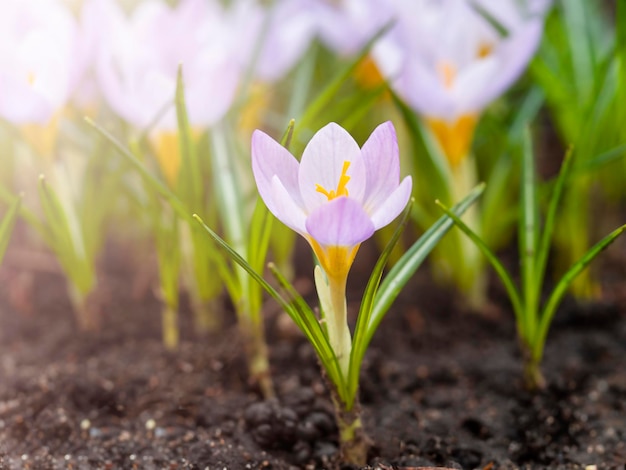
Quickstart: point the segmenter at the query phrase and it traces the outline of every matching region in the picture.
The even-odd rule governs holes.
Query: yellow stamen
[[[27,75],[27,81],[30,86],[33,86],[35,82],[36,78],[36,76],[34,72],[30,71]]]
[[[456,76],[456,69],[453,65],[448,62],[443,61],[437,65],[438,72],[440,73],[443,84],[446,89],[450,89],[453,87]]]
[[[484,42],[479,45],[479,47],[477,53],[477,57],[482,59],[487,57],[492,54],[493,49],[493,45],[489,43],[485,42]]]
[[[460,163],[468,154],[477,121],[477,115],[467,114],[460,117],[452,123],[439,119],[427,118],[426,123],[435,136],[448,160],[449,164],[452,169],[456,168]]]
[[[350,161],[344,161],[342,171],[336,190],[332,190],[328,191],[320,185],[316,183],[316,191],[321,193],[327,197],[329,201],[341,196],[349,196],[348,191],[346,187],[351,178],[351,177],[346,174],[348,169],[350,165]]]

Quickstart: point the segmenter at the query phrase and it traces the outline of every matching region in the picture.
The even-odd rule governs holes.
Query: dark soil
[[[333,468],[337,437],[329,401],[312,349],[270,301],[266,309],[272,368],[278,394],[276,401],[263,401],[247,382],[241,344],[232,318],[220,333],[203,337],[194,336],[189,313],[183,308],[183,340],[178,352],[165,352],[160,341],[160,304],[150,290],[130,289],[134,275],[123,251],[110,249],[101,277],[102,332],[88,335],[77,333],[61,275],[53,272],[24,272],[10,256],[0,272],[0,469],[264,469]],[[558,315],[549,338],[543,370],[550,384],[546,391],[531,395],[520,387],[521,368],[512,315],[500,290],[494,286],[489,316],[463,313],[451,292],[433,285],[424,267],[383,322],[366,357],[362,378],[361,397],[366,428],[376,445],[371,452],[370,468],[397,469],[436,465],[467,469],[559,468],[626,468],[626,325],[625,264],[618,259],[604,282],[604,303],[581,307],[568,300]],[[311,296],[311,283],[304,278],[297,285]],[[357,272],[351,281],[360,282]]]

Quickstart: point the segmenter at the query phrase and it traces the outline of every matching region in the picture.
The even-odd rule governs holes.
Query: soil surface
[[[336,467],[337,437],[328,395],[312,349],[272,301],[267,303],[266,314],[272,367],[278,398],[265,402],[247,382],[241,342],[231,317],[222,332],[204,337],[194,334],[187,306],[182,308],[182,341],[178,352],[165,351],[160,340],[160,304],[150,288],[142,288],[124,250],[108,247],[100,275],[102,330],[96,334],[78,334],[60,273],[18,268],[14,249],[0,271],[0,469],[308,469]],[[614,259],[603,280],[604,302],[582,306],[566,300],[550,332],[543,370],[550,386],[536,395],[522,390],[520,361],[511,310],[496,280],[492,280],[492,304],[486,316],[462,312],[452,292],[433,285],[424,266],[385,318],[366,357],[362,374],[361,399],[366,429],[375,443],[368,468],[384,470],[434,466],[468,469],[556,468],[626,469],[626,262]],[[311,298],[311,281],[301,275],[297,287]],[[349,282],[360,286],[359,265]],[[357,294],[352,294],[350,308],[355,314]]]

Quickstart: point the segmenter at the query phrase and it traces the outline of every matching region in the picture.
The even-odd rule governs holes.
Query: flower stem
[[[338,396],[334,387],[331,387],[332,393],[332,397],[339,434],[340,456],[342,462],[360,467],[364,467],[367,463],[367,457],[371,442],[363,427],[361,416],[361,408],[357,395],[351,409],[347,409],[345,405]]]
[[[527,343],[522,340],[521,342],[523,362],[523,379],[525,388],[530,391],[536,391],[545,389],[546,385],[546,381],[540,369],[541,356],[535,353],[534,353],[531,347],[527,346]]]
[[[348,325],[347,318],[346,287],[347,276],[333,277],[323,275],[321,269],[316,269],[315,280],[326,322],[329,341],[332,348],[339,363],[340,369],[344,377],[348,377],[350,362],[350,357],[352,344],[351,335]]]
[[[457,229],[456,234],[460,253],[462,258],[460,264],[456,266],[458,287],[462,290],[471,308],[479,312],[486,303],[486,290],[487,286],[484,268],[484,259],[478,247],[466,236]],[[476,171],[474,161],[471,155],[467,155],[458,166],[452,169],[452,185],[451,190],[453,203],[457,203],[465,197],[477,183]],[[480,234],[480,215],[475,205],[468,209],[464,215],[463,219],[470,228]]]
[[[270,373],[269,360],[269,355],[262,322],[258,325],[251,321],[251,315],[239,314],[239,328],[242,333],[249,374],[249,379],[251,383],[258,386],[264,399],[274,398],[275,394],[273,384]]]

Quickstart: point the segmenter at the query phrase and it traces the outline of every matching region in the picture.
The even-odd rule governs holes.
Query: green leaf
[[[337,390],[342,400],[346,403],[348,398],[348,390],[335,353],[331,346],[324,329],[311,309],[289,281],[281,274],[273,263],[269,263],[268,267],[277,280],[279,284],[286,292],[289,298],[293,310],[285,310],[289,315],[313,346],[323,366]]]
[[[18,216],[22,198],[21,197],[17,197],[4,216],[0,225],[0,263],[1,263],[8,246],[13,228]]]
[[[175,101],[178,127],[178,135],[179,149],[181,161],[180,168],[180,173],[178,176],[178,188],[181,192],[181,197],[192,211],[200,211],[202,208],[203,197],[202,184],[202,172],[198,156],[193,139],[191,127],[189,122],[185,96],[182,66],[178,66]]]
[[[123,156],[132,167],[137,170],[150,187],[167,200],[178,215],[183,219],[188,221],[192,221],[190,211],[186,208],[184,204],[167,186],[152,174],[140,160],[111,134],[105,129],[86,116],[85,121],[93,128],[107,141],[112,144],[121,156]]]
[[[532,345],[534,358],[537,360],[541,359],[545,342],[549,328],[555,313],[563,297],[567,291],[570,285],[581,272],[585,270],[590,263],[604,250],[622,234],[626,231],[626,224],[615,230],[598,242],[584,254],[582,258],[573,265],[564,275],[558,283],[551,294],[542,312],[538,329]]]
[[[257,200],[250,225],[247,251],[248,255],[247,258],[252,268],[258,272],[262,272],[267,254],[272,230],[273,219],[265,205],[261,199],[257,197]],[[248,292],[250,307],[250,313],[254,316],[253,320],[257,322],[261,321],[260,314],[262,303],[262,292],[258,283],[250,283],[248,287]]]
[[[290,120],[286,129],[280,141],[281,145],[286,149],[289,150],[292,141],[295,125],[295,119],[290,119]]]
[[[346,404],[348,411],[352,407],[358,388],[359,378],[361,365],[367,346],[365,342],[367,329],[369,324],[374,304],[375,297],[377,293],[385,266],[386,266],[390,255],[396,245],[408,222],[414,202],[412,198],[407,205],[399,223],[380,256],[371,274],[362,298],[354,333],[350,361],[349,375],[347,380],[348,392],[348,401]]]
[[[335,384],[342,384],[341,375],[338,371],[336,358],[314,314],[289,283],[270,265],[281,286],[286,289],[290,295],[291,300],[287,300],[277,291],[256,271],[251,267],[249,263],[216,233],[206,225],[198,215],[194,213],[193,218],[199,223],[218,246],[225,251],[230,258],[236,263],[273,298],[277,301],[284,310],[292,319],[311,343]]]
[[[375,297],[371,315],[363,340],[365,349],[369,344],[372,337],[379,324],[400,292],[424,260],[441,239],[453,225],[453,221],[445,214],[435,222],[407,251],[397,262],[384,279],[381,284]],[[455,213],[461,215],[472,205],[484,190],[484,183],[475,188],[460,202],[452,208]]]
[[[512,304],[517,323],[518,331],[523,334],[523,324],[525,315],[525,311],[517,289],[510,275],[506,269],[487,245],[477,234],[454,213],[439,201],[435,201],[453,221],[462,232],[471,239],[474,244],[478,247],[490,263],[502,281]]]
[[[545,275],[545,271],[550,250],[557,212],[562,195],[567,181],[571,173],[572,163],[572,147],[567,152],[562,163],[560,171],[550,199],[548,210],[546,216],[535,263],[535,270],[537,295],[539,295]]]
[[[19,214],[22,219],[25,220],[28,225],[32,227],[48,246],[52,246],[52,242],[49,231],[46,228],[40,221],[35,213],[27,209],[24,205],[20,205],[19,210]],[[15,204],[20,197],[15,195],[0,183],[0,200],[4,201],[6,204],[11,205]]]
[[[91,289],[95,281],[94,267],[86,257],[81,234],[73,232],[68,215],[57,195],[47,184],[45,177],[41,175],[39,179],[39,193],[42,210],[50,232],[51,246],[68,277],[81,294],[86,295]]]
[[[519,228],[519,249],[521,260],[521,281],[526,315],[524,315],[524,336],[533,338],[537,320],[535,315],[528,312],[537,312],[538,308],[540,286],[537,281],[535,269],[536,267],[537,245],[539,229],[538,224],[538,206],[536,196],[535,171],[534,160],[530,130],[526,129],[522,157],[522,181],[520,206],[521,214]]]

